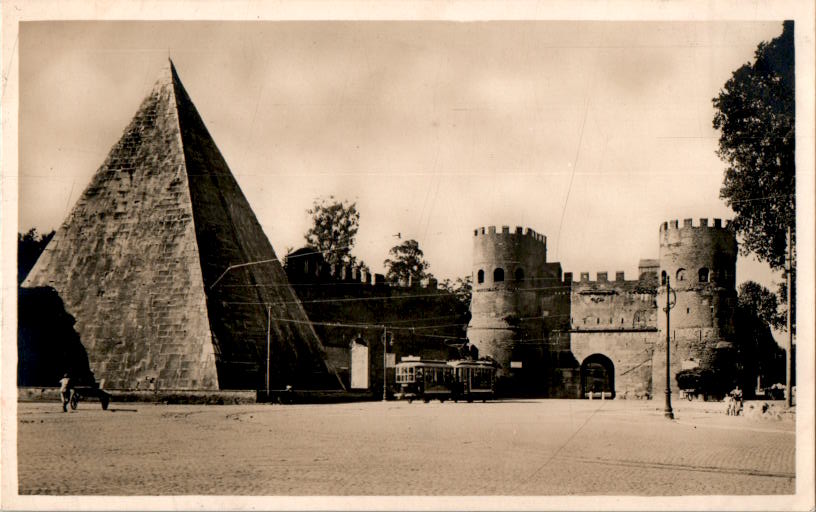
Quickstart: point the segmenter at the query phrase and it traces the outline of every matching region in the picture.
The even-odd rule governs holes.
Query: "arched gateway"
[[[582,362],[580,370],[581,378],[581,397],[586,398],[590,392],[597,393],[603,392],[610,393],[605,396],[615,398],[614,373],[614,363],[605,355],[596,353],[589,356]]]

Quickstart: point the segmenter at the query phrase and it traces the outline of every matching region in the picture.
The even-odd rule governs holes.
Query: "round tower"
[[[696,227],[691,219],[685,219],[680,226],[676,220],[663,223],[660,228],[659,241],[659,268],[660,284],[657,297],[659,334],[655,346],[656,350],[653,368],[653,395],[657,396],[665,391],[666,312],[666,282],[667,278],[673,293],[670,298],[672,304],[669,328],[671,354],[672,393],[678,393],[676,373],[685,368],[714,366],[728,367],[722,364],[732,355],[730,351],[734,328],[733,319],[736,302],[735,275],[736,270],[737,244],[735,236],[720,219],[714,219],[711,227],[704,217]]]
[[[494,225],[474,230],[473,251],[471,318],[467,332],[468,339],[478,348],[480,356],[490,356],[501,364],[500,377],[508,376],[518,340],[522,340],[525,320],[539,314],[538,295],[535,290],[543,278],[549,277],[546,262],[546,237],[529,228],[523,230],[520,226],[511,232],[509,226],[503,226],[499,232]]]

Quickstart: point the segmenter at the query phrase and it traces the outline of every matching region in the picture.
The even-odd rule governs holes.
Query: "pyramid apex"
[[[155,91],[166,89],[170,91],[170,97],[175,98],[178,102],[179,95],[189,101],[186,91],[181,81],[173,61],[169,56],[162,66],[157,79],[153,87]]]

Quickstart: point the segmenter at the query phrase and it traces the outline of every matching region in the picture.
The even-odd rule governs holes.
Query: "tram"
[[[396,366],[396,382],[400,389],[396,395],[397,399],[406,399],[410,402],[417,398],[429,403],[430,399],[438,399],[443,402],[452,397],[453,379],[453,369],[446,361],[436,360],[422,360],[417,356],[405,356]]]
[[[471,402],[474,400],[480,400],[484,401],[493,398],[497,367],[495,361],[482,359],[480,360],[465,360],[449,361],[448,365],[452,367],[454,372],[454,381],[456,386],[454,390],[454,400],[462,399]]]
[[[449,399],[471,401],[480,399],[484,401],[493,397],[497,365],[491,360],[455,360],[451,361],[431,360],[423,360],[417,356],[405,356],[396,366],[396,380],[399,390],[396,394],[397,399],[405,399],[411,402],[416,399],[427,402],[436,398],[442,402]]]

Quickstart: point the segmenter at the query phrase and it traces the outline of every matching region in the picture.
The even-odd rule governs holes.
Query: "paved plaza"
[[[795,490],[795,422],[725,416],[722,404],[680,401],[676,406],[676,421],[665,420],[660,401],[510,400],[484,403],[429,403],[381,402],[320,405],[275,405],[197,406],[115,403],[105,412],[95,403],[81,403],[77,411],[63,413],[58,402],[18,403],[18,469],[20,494],[143,495],[588,495],[794,494]]]

